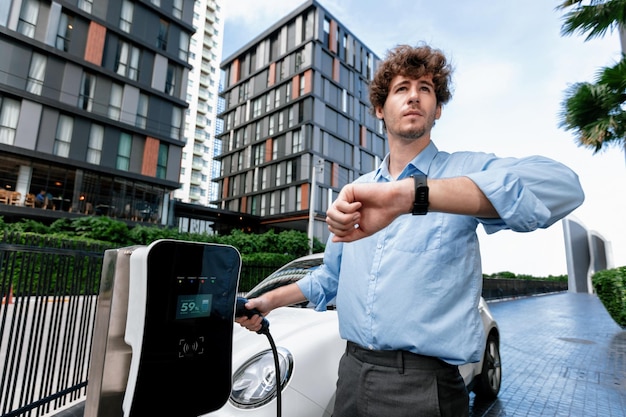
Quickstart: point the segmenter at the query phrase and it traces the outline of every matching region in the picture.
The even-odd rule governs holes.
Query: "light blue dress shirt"
[[[584,196],[577,175],[564,165],[543,157],[535,156],[524,158],[498,158],[492,154],[469,152],[441,153],[432,142],[398,175],[400,180],[420,171],[432,178],[467,176],[475,182],[491,202],[500,216],[499,220],[433,212],[423,215],[402,215],[381,231],[369,237],[350,243],[333,243],[329,238],[324,257],[324,265],[298,282],[299,287],[318,310],[324,310],[328,301],[336,297],[341,337],[367,348],[381,350],[408,350],[416,353],[440,358],[448,363],[457,364],[480,361],[485,341],[478,305],[482,289],[482,274],[480,252],[476,229],[480,222],[488,234],[504,229],[525,232],[547,227],[567,215],[582,203]],[[359,178],[356,182],[389,182],[394,180],[388,172],[387,157],[378,169]]]

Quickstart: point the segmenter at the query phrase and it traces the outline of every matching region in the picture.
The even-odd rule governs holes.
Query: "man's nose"
[[[417,89],[411,89],[409,93],[409,103],[419,103],[420,99],[419,98],[419,93]]]

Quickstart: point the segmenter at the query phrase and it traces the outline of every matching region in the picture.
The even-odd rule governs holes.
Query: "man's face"
[[[421,138],[432,129],[435,121],[441,114],[441,108],[437,103],[434,86],[431,75],[426,75],[416,79],[407,78],[401,75],[397,75],[391,81],[388,95],[383,107],[376,108],[376,116],[384,120],[389,136],[407,140],[413,140]]]

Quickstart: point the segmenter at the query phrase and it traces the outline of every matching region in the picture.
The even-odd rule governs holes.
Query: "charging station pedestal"
[[[147,246],[137,246],[105,251],[101,285],[96,316],[84,417],[137,417],[160,416],[195,417],[221,408],[228,398],[231,388],[232,333],[237,289],[241,264],[240,253],[232,246],[167,240],[158,240]]]

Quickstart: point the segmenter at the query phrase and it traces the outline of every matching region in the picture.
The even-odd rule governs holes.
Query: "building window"
[[[120,17],[119,25],[120,29],[128,33],[130,32],[133,19],[134,9],[134,3],[129,0],[123,0]]]
[[[329,48],[329,44],[330,26],[330,21],[328,18],[324,18],[323,27],[323,43],[326,48]]]
[[[172,110],[171,130],[170,134],[171,138],[180,139],[180,133],[182,122],[182,109],[174,107]]]
[[[136,81],[138,78],[140,53],[140,49],[125,42],[119,41],[114,70],[119,75],[125,76]]]
[[[269,118],[269,129],[268,133],[270,136],[274,134],[275,130],[275,115],[270,115]]]
[[[280,106],[281,100],[281,93],[280,88],[277,88],[274,93],[274,108],[276,109]]]
[[[161,19],[158,33],[156,45],[158,49],[164,50],[168,49],[167,48],[167,41],[169,28],[169,24],[165,20]]]
[[[39,10],[39,0],[25,0],[22,4],[17,29],[18,32],[30,38],[34,38],[35,33],[35,29],[37,22]]]
[[[93,124],[91,127],[87,152],[87,156],[86,161],[89,163],[98,165],[100,162],[103,143],[104,129],[102,125]]]
[[[168,64],[168,68],[167,68],[165,88],[164,92],[170,95],[174,95],[175,91],[177,74],[176,73],[176,66],[172,64]]]
[[[132,143],[132,138],[130,134],[126,133],[121,133],[118,148],[116,164],[116,168],[124,171],[128,171],[130,166],[130,159]]]
[[[278,132],[279,132],[283,131],[284,127],[284,113],[282,110],[278,115]]]
[[[253,161],[253,165],[257,166],[262,164],[264,159],[264,151],[265,145],[263,144],[259,144],[254,147],[253,152],[253,156],[254,160]]]
[[[4,144],[13,145],[14,143],[15,137],[20,111],[20,103],[19,101],[7,98],[2,98],[0,95],[0,143]]]
[[[288,127],[290,128],[294,126],[295,122],[295,117],[296,105],[293,105],[289,108],[288,113]]]
[[[304,94],[306,86],[306,79],[304,76],[300,76],[299,83],[299,96],[305,95]]]
[[[88,111],[92,111],[93,100],[95,88],[96,77],[93,75],[85,72],[82,77],[81,86],[79,94],[78,107],[84,110]]]
[[[90,13],[92,12],[93,0],[78,0],[78,7],[82,10],[88,13]]]
[[[282,183],[282,168],[281,164],[277,164],[276,167],[276,186],[280,186]]]
[[[276,213],[276,193],[271,193],[270,196],[270,213],[268,214],[272,215]]]
[[[279,212],[281,213],[285,213],[286,211],[287,190],[281,190],[280,193],[280,208]]]
[[[73,28],[74,17],[70,16],[65,13],[62,13],[60,18],[57,32],[56,43],[56,48],[68,52]]]
[[[293,161],[287,161],[286,164],[286,184],[290,184],[293,180],[293,165],[294,167]]]
[[[302,141],[300,131],[295,131],[293,132],[292,141],[292,152],[295,153],[299,152],[303,150]]]
[[[121,114],[122,101],[123,91],[123,87],[118,84],[112,84],[111,87],[110,103],[109,104],[108,115],[111,119],[116,120],[120,120]]]
[[[250,214],[255,215],[259,214],[258,213],[258,196],[255,196],[251,198],[251,203]]]
[[[173,16],[179,19],[182,19],[183,11],[183,0],[174,0],[173,3],[173,13],[172,11]]]
[[[159,149],[157,163],[156,177],[162,179],[166,178],[167,169],[168,151],[168,145],[162,143],[159,145]]]
[[[27,83],[27,91],[33,94],[41,95],[44,80],[47,61],[46,56],[37,53],[33,53],[31,59]]]
[[[262,101],[265,97],[266,96],[262,96],[253,101],[253,112],[252,117],[255,118],[260,116],[261,115]]]
[[[301,210],[302,206],[302,188],[301,186],[297,186],[296,189],[296,210]]]
[[[190,39],[188,34],[186,32],[182,32],[180,33],[179,44],[179,58],[184,61],[187,62],[189,57],[189,43]]]
[[[69,154],[70,146],[73,129],[73,119],[70,117],[62,114],[59,118],[56,133],[53,149],[53,154],[59,156],[68,158]]]
[[[271,106],[273,101],[272,96],[273,93],[274,95],[274,91],[270,91],[265,97],[266,101],[265,112],[267,113],[271,110]]]
[[[136,122],[136,126],[140,128],[145,129],[146,128],[148,112],[148,104],[149,100],[147,95],[143,94],[140,94],[138,102]]]
[[[252,186],[253,190],[251,191],[255,192],[258,191],[258,184],[259,172],[259,168],[257,167],[255,167],[253,172],[252,179]]]

